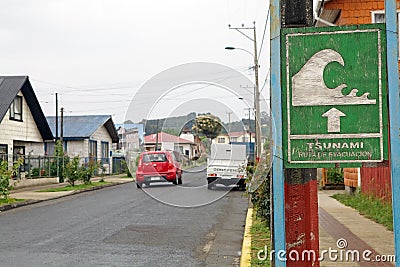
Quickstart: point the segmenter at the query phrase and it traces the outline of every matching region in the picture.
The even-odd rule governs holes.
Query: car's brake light
[[[216,177],[218,175],[216,173],[212,173],[207,175],[210,177]]]
[[[171,162],[169,162],[168,165],[168,169],[170,169],[170,170],[174,168],[174,164]]]
[[[244,175],[242,175],[238,174],[237,177],[238,178],[244,178]]]

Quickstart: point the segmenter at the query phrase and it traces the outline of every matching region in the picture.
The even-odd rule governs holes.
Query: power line
[[[266,29],[268,24],[270,11],[270,8],[268,8],[267,18],[266,19],[264,28],[263,35],[261,43],[260,50],[258,54],[259,59],[260,58],[263,46],[263,44],[265,37]]]
[[[133,85],[131,86],[110,86],[88,87],[84,87],[65,85],[48,81],[41,80],[34,78],[29,77],[31,81],[33,81],[46,84],[53,85],[53,87],[49,88],[42,88],[40,89],[47,90],[59,90],[64,89],[64,91],[71,92],[80,92],[101,91],[105,90],[122,89],[133,89]],[[214,76],[216,74],[221,75],[234,71],[243,71],[248,69],[248,67],[237,67],[239,68],[234,68],[213,73]],[[149,80],[135,80],[137,81],[125,82],[121,82],[113,83],[113,85],[120,84],[128,84],[132,83],[137,84],[142,84]],[[160,80],[156,80],[162,84],[164,81]]]
[[[264,82],[264,83],[260,91],[261,92],[262,92],[264,88],[267,83],[268,78],[270,74],[270,68],[269,68],[265,79]]]

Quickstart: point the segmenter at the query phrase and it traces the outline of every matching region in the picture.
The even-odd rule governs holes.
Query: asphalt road
[[[184,173],[182,186],[175,186],[168,184],[158,184],[138,190],[134,183],[126,184],[45,202],[0,213],[0,266],[6,266],[168,266],[238,266],[247,208],[247,199],[242,191],[231,191],[221,187],[211,191],[206,188],[204,169],[200,168]]]

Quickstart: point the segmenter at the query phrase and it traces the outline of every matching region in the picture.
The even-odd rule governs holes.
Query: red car
[[[178,155],[171,151],[150,151],[148,152],[142,152],[139,159],[138,166],[136,173],[136,183],[138,188],[141,188],[144,183],[147,187],[150,183],[165,182],[171,182],[176,185],[178,184],[182,184],[182,169],[180,164],[178,160]]]

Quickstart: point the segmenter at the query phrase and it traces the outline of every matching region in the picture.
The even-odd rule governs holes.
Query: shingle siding
[[[329,10],[334,9],[340,9],[341,13],[339,18],[336,22],[337,25],[349,25],[364,24],[368,24],[372,23],[372,18],[371,11],[384,11],[384,0],[377,1],[363,0],[336,0],[334,1],[325,2],[324,8]],[[397,9],[400,9],[400,1],[397,1]]]

